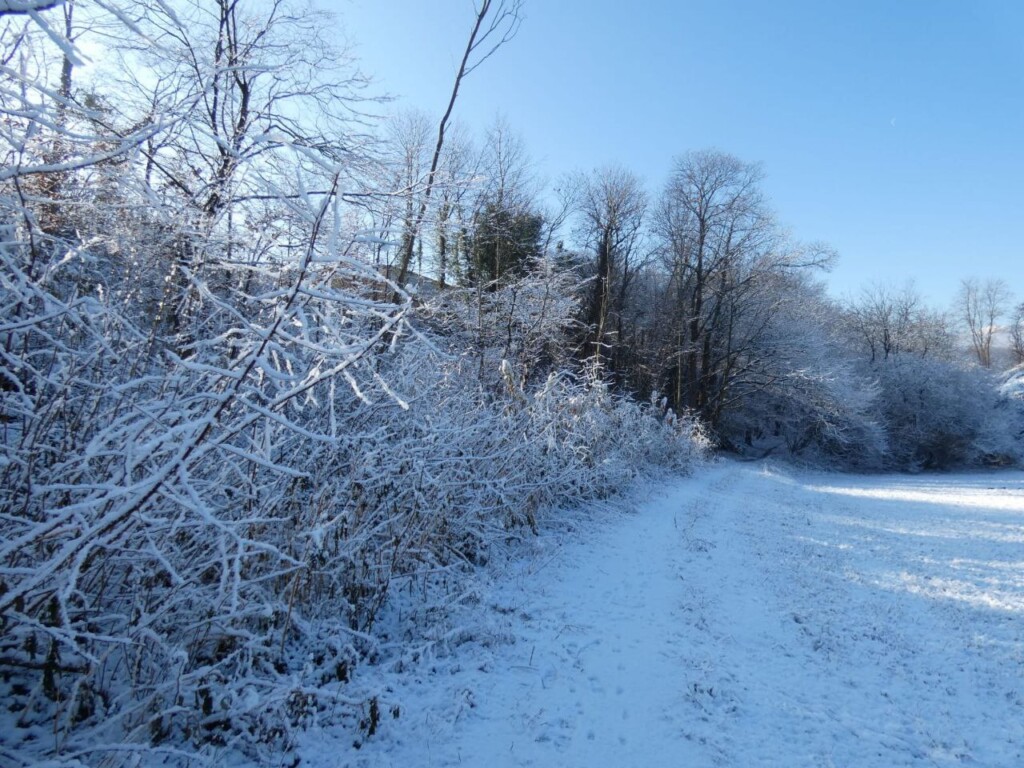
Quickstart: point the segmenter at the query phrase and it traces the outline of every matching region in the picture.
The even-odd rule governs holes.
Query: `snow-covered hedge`
[[[176,350],[130,319],[116,294],[75,296],[74,280],[60,290],[46,281],[61,269],[59,250],[41,279],[28,272],[26,245],[0,251],[6,303],[3,308],[2,457],[0,461],[0,656],[4,758],[16,764],[100,765],[148,754],[148,761],[235,747],[258,759],[287,744],[296,728],[368,706],[347,687],[356,667],[379,652],[374,622],[395,586],[446,578],[487,559],[491,544],[539,525],[547,508],[610,496],[643,472],[686,469],[706,446],[694,424],[609,394],[603,386],[555,374],[536,390],[484,388],[460,361],[418,341],[402,342],[407,305],[368,300],[353,291],[376,278],[353,262],[320,274],[311,263],[252,280],[253,294],[205,295],[184,343]]]

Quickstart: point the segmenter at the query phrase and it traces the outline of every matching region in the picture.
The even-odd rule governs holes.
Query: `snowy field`
[[[357,684],[378,692],[383,716],[378,732],[355,746],[352,732],[325,729],[308,733],[299,752],[304,766],[319,768],[386,766],[675,766],[855,766],[979,766],[1009,768],[1024,766],[1024,478],[1020,471],[963,475],[875,477],[804,473],[752,464],[723,463],[654,490],[628,514],[605,512],[581,531],[539,536],[530,554],[484,577],[467,598],[478,625],[447,627],[453,641],[398,673],[384,665],[364,669]]]

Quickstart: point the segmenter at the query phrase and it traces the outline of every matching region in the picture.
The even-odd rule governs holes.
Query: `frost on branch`
[[[338,546],[338,496],[346,489],[331,482],[342,459],[347,413],[357,391],[373,391],[375,376],[366,356],[400,332],[407,306],[375,303],[350,292],[380,279],[340,253],[329,270],[314,268],[331,200],[309,210],[307,247],[299,262],[232,270],[230,279],[248,287],[219,295],[197,279],[192,283],[203,302],[191,328],[167,338],[133,321],[118,292],[79,284],[73,273],[78,263],[107,259],[100,245],[69,256],[56,242],[34,246],[28,228],[8,227],[0,260],[5,300],[2,325],[3,518],[0,522],[0,613],[3,617],[2,663],[18,682],[9,690],[18,729],[27,734],[42,728],[59,734],[58,753],[102,754],[104,744],[221,741],[247,722],[261,740],[277,738],[269,722],[298,722],[292,646],[312,633],[305,595],[317,589],[319,607],[358,625],[354,595],[345,593],[344,565],[329,582],[318,576],[330,546]],[[334,631],[327,652],[346,665],[362,652],[360,635]],[[267,709],[289,717],[263,720]]]
[[[376,161],[353,122],[330,123],[331,107],[355,102],[314,77],[329,58],[309,44],[318,26],[306,15],[244,19],[238,3],[189,4],[153,0],[125,10],[99,3],[125,30],[124,62],[155,67],[162,77],[146,79],[123,67],[117,93],[76,89],[77,48],[48,15],[2,31],[5,56],[22,67],[4,71],[0,211],[0,679],[2,760],[17,765],[109,765],[201,759],[227,747],[258,761],[288,747],[297,728],[353,716],[373,695],[358,686],[358,666],[383,657],[376,624],[396,588],[449,578],[486,559],[493,545],[541,523],[547,508],[615,494],[643,468],[687,468],[704,446],[694,424],[610,394],[601,382],[581,382],[558,369],[566,353],[556,342],[570,324],[573,303],[558,276],[532,273],[477,302],[476,326],[455,327],[433,309],[414,331],[409,296],[364,260],[367,200],[391,196],[366,181]]]

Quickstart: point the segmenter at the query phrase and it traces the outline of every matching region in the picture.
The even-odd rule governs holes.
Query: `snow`
[[[64,4],[64,0],[0,0],[0,13],[7,14],[7,13],[18,14],[42,11],[50,9]]]
[[[465,637],[447,654],[436,654],[398,672],[386,665],[362,670],[360,684],[380,693],[383,721],[373,737],[331,728],[307,733],[298,754],[309,768],[373,766],[786,766],[1020,766],[1024,757],[1024,472],[931,476],[857,476],[804,473],[752,464],[723,463],[656,489],[630,513],[605,512],[574,530],[550,531],[539,536],[530,551],[476,585],[478,626],[457,628]]]
[[[1006,397],[1017,400],[1024,401],[1024,365],[1019,365],[1004,374],[1002,383],[1000,387],[1001,394]]]

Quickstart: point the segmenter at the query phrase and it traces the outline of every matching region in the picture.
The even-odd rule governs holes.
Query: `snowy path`
[[[941,477],[893,478],[767,472],[755,466],[726,463],[680,481],[632,514],[606,519],[580,541],[538,552],[519,572],[493,586],[486,603],[513,642],[466,643],[427,669],[381,681],[388,698],[403,702],[402,716],[356,750],[333,731],[311,735],[302,751],[303,764],[318,768],[345,766],[785,766],[975,766],[1024,767],[1024,477],[1021,472]]]

